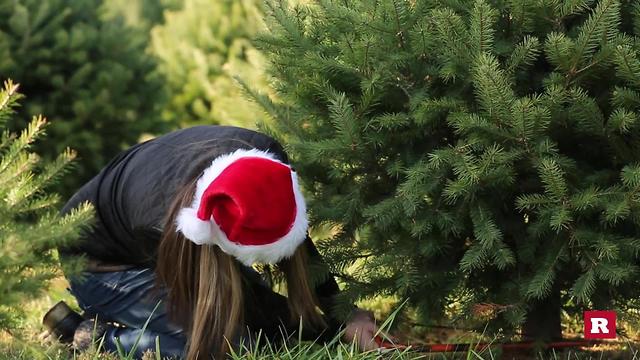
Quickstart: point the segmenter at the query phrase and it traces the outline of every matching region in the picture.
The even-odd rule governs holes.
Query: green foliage
[[[152,29],[152,51],[160,60],[160,70],[165,78],[170,95],[170,100],[162,115],[164,119],[184,125],[203,124],[223,124],[253,127],[263,119],[256,107],[248,101],[243,99],[234,77],[238,76],[244,81],[259,89],[266,89],[266,82],[262,76],[263,62],[262,56],[251,45],[250,39],[262,25],[260,11],[255,0],[185,0],[183,6],[178,10],[165,12],[165,23]]]
[[[123,17],[127,26],[140,28],[147,32],[155,25],[163,23],[164,19],[164,12],[168,10],[176,10],[180,8],[183,0],[107,0],[103,5],[105,15],[107,18],[114,19],[118,17]]]
[[[75,156],[75,153],[67,149],[51,162],[43,162],[31,149],[34,142],[43,136],[46,122],[42,116],[35,116],[24,130],[17,135],[6,130],[6,123],[13,114],[20,96],[17,92],[17,86],[8,80],[0,92],[0,127],[3,131],[0,137],[0,307],[0,329],[9,329],[22,310],[21,303],[27,298],[39,294],[46,282],[56,275],[57,259],[54,254],[54,248],[76,239],[91,217],[91,208],[86,205],[63,217],[58,215],[56,207],[59,197],[47,190],[50,185],[59,179]]]
[[[479,303],[505,305],[490,329],[516,329],[530,315],[533,304],[559,292],[571,312],[591,307],[617,308],[640,295],[638,246],[640,242],[640,9],[633,1],[607,0],[494,1],[490,0],[318,0],[294,7],[281,0],[267,1],[268,31],[259,36],[259,46],[267,54],[279,103],[260,95],[253,96],[275,121],[269,130],[286,143],[307,190],[314,224],[333,227],[332,237],[319,245],[347,286],[339,309],[358,299],[393,293],[408,299],[428,324],[445,318],[445,306],[455,300],[464,311]],[[472,316],[470,312],[461,311],[450,316]]]
[[[77,149],[80,160],[77,176],[66,178],[60,189],[61,194],[68,196],[93,175],[124,147],[137,142],[142,134],[164,130],[164,124],[159,120],[158,107],[162,105],[163,95],[162,83],[155,72],[154,58],[145,52],[147,34],[138,29],[126,26],[122,17],[109,17],[106,10],[90,0],[69,1],[61,0],[42,1],[38,0],[4,1],[0,3],[0,77],[10,77],[22,84],[22,89],[29,94],[29,102],[12,121],[11,128],[23,128],[32,115],[45,113],[52,121],[48,137],[38,147],[44,155],[60,153],[66,145]]]

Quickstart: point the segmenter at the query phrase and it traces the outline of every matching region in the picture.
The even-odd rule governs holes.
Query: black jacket
[[[60,249],[62,255],[82,255],[106,263],[154,267],[166,213],[176,192],[185,182],[198,176],[218,156],[242,148],[254,148],[271,152],[282,161],[286,163],[288,159],[281,146],[273,139],[263,134],[241,128],[221,126],[199,126],[173,132],[134,146],[115,157],[100,173],[87,183],[67,202],[61,212],[65,213],[87,200],[95,206],[96,218],[92,226],[74,246]],[[316,288],[318,296],[326,300],[338,291],[336,281],[330,277]],[[308,248],[310,256],[318,260],[320,256],[308,237],[304,244]]]

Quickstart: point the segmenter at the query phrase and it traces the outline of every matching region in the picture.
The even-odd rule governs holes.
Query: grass
[[[316,344],[293,339],[281,346],[276,346],[259,337],[255,343],[232,352],[230,358],[236,360],[252,360],[271,359],[294,360],[332,359],[341,360],[362,360],[385,359],[393,360],[416,359],[451,359],[478,360],[501,359],[551,359],[555,360],[602,359],[625,359],[640,360],[640,353],[637,346],[631,342],[620,345],[601,346],[577,351],[556,352],[552,351],[530,354],[501,352],[499,347],[491,347],[481,351],[470,350],[462,353],[442,353],[420,354],[409,349],[378,352],[359,352],[353,344],[343,343],[337,337],[328,344]],[[27,315],[20,325],[20,330],[12,334],[0,333],[0,359],[25,360],[61,360],[65,359],[82,360],[130,360],[132,356],[122,351],[118,354],[106,354],[99,351],[99,341],[94,348],[84,353],[75,353],[67,347],[51,340],[42,340],[43,330],[41,323],[42,316],[56,301],[63,300],[70,304],[75,304],[72,297],[66,293],[64,280],[60,279],[53,283],[50,291],[40,298],[28,301],[24,305]],[[163,358],[157,352],[145,354],[144,360],[159,360]],[[471,334],[476,343],[490,341],[480,334]],[[395,313],[391,313],[381,327],[385,328],[389,326],[395,317]],[[467,342],[470,337],[467,333],[463,340]],[[449,341],[456,341],[461,338],[453,338]],[[375,301],[372,306],[376,306]]]

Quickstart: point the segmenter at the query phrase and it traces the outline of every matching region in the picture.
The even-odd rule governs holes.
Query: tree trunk
[[[545,299],[536,303],[527,315],[527,319],[523,327],[523,334],[526,339],[535,340],[549,341],[562,339],[561,316],[561,300],[559,290],[554,289],[551,295]]]

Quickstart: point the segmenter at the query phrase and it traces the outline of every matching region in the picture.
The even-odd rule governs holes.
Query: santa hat
[[[267,152],[255,149],[247,150],[242,149],[216,158],[197,181],[195,195],[191,207],[182,209],[177,218],[177,229],[189,240],[199,245],[214,244],[246,265],[250,265],[256,262],[275,263],[284,258],[290,257],[307,236],[308,224],[305,202],[298,184],[296,173],[287,165],[283,163]]]

